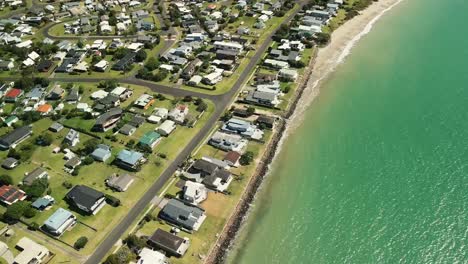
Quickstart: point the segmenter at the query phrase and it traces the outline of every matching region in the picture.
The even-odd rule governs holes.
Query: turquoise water
[[[467,20],[468,1],[406,0],[378,22],[371,33],[362,39],[347,59],[321,88],[321,93],[307,112],[304,122],[287,140],[271,175],[265,183],[252,212],[230,257],[231,263],[468,263],[467,247],[468,233],[468,38]]]

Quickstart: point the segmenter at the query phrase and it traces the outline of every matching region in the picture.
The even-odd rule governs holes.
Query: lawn
[[[61,153],[52,154],[52,149],[61,143],[69,129],[64,129],[58,133],[47,132],[48,128],[53,121],[48,118],[44,118],[33,124],[34,135],[22,144],[33,143],[35,136],[44,133],[52,133],[53,141],[49,147],[36,147],[32,155],[31,159],[9,172],[0,167],[0,174],[8,174],[12,176],[16,184],[22,181],[24,175],[39,166],[46,168],[50,176],[49,182],[51,195],[56,199],[56,204],[49,210],[39,213],[34,217],[25,221],[41,224],[54,212],[60,207],[72,210],[63,199],[69,190],[61,184],[66,181],[73,185],[82,184],[89,186],[104,193],[113,195],[121,200],[122,205],[116,208],[106,205],[97,215],[89,216],[82,215],[78,212],[71,211],[77,216],[79,221],[96,228],[98,232],[79,224],[60,238],[67,243],[72,245],[81,235],[91,238],[87,246],[78,253],[83,254],[90,254],[100,242],[125,215],[136,202],[167,167],[172,159],[176,157],[182,149],[201,128],[214,110],[213,102],[206,101],[208,108],[193,128],[179,126],[169,137],[163,139],[153,150],[153,154],[148,156],[148,161],[139,172],[133,173],[135,180],[128,192],[114,192],[105,186],[105,179],[113,173],[127,173],[110,163],[113,158],[105,163],[96,162],[87,166],[82,166],[77,176],[72,176],[63,170],[65,162]],[[117,134],[117,142],[112,142],[103,138],[103,143],[111,145],[114,155],[121,150],[126,148],[124,143],[131,139],[137,141],[145,133],[155,129],[158,125],[145,123],[130,137]],[[94,124],[94,120],[81,120],[77,118],[62,121],[70,126],[83,129],[88,129]],[[133,96],[122,105],[126,107],[142,94],[150,91],[140,86],[130,86],[134,91]],[[86,83],[75,83],[75,85],[83,85],[85,89],[82,97],[85,102],[91,93],[96,90],[96,84]],[[155,107],[172,107],[172,98],[168,96],[166,100],[162,101],[158,100],[149,111]],[[80,143],[71,150],[80,149],[87,140],[92,138],[81,132]],[[196,112],[194,103],[188,103],[191,114]],[[168,156],[164,159],[159,157],[154,153],[163,153]],[[6,151],[0,153],[2,157],[6,156]],[[38,233],[42,238],[47,239],[45,235]]]
[[[246,187],[248,182],[254,171],[259,158],[263,155],[267,145],[257,142],[250,142],[246,150],[254,152],[256,161],[247,166],[243,166],[230,170],[236,177],[229,187],[230,195],[218,193],[210,192],[207,200],[203,202],[200,206],[206,210],[207,218],[199,230],[192,234],[184,232],[179,233],[178,236],[189,238],[191,244],[186,254],[181,258],[171,258],[170,262],[174,264],[203,263],[203,258],[207,255],[223,228],[227,220],[231,215],[241,196]],[[151,236],[156,229],[160,228],[167,231],[171,229],[170,225],[166,224],[162,221],[157,220],[144,223],[135,233],[140,236]],[[198,158],[205,156],[210,156],[216,158],[222,158],[226,152],[214,148],[208,145],[204,145],[193,157]],[[182,190],[176,186],[178,180],[175,180],[168,188],[166,194],[176,195]],[[272,131],[267,130],[263,139],[267,142],[271,139]],[[152,211],[153,216],[157,216],[159,209]]]

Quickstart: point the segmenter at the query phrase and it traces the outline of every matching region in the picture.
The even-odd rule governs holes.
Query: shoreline
[[[346,22],[334,31],[331,36],[331,41],[327,45],[316,50],[299,82],[298,88],[294,94],[292,102],[285,111],[270,140],[265,150],[261,156],[257,167],[254,173],[251,177],[236,206],[204,262],[206,264],[216,264],[225,262],[231,247],[236,242],[238,234],[245,222],[251,207],[262,184],[264,179],[269,175],[270,167],[277,157],[282,148],[284,142],[292,131],[299,126],[303,119],[305,111],[319,94],[319,89],[321,82],[325,80],[345,59],[350,53],[355,44],[364,36],[370,32],[376,22],[386,13],[404,0],[379,0],[378,2],[374,2],[357,16]]]

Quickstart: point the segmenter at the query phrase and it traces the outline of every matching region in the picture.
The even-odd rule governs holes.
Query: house
[[[73,147],[77,145],[78,144],[80,140],[79,137],[79,133],[73,129],[70,129],[66,136],[65,137],[63,141],[64,143],[69,145]]]
[[[96,148],[90,155],[94,160],[104,162],[110,158],[112,154],[111,152],[111,148],[109,146],[102,144],[98,144]]]
[[[145,119],[143,116],[136,114],[138,115],[133,115],[131,120],[127,123],[135,127],[140,127],[143,123],[144,125]]]
[[[93,66],[95,71],[102,72],[106,72],[104,71],[108,68],[109,64],[106,60],[102,60],[100,61]]]
[[[84,185],[76,185],[66,194],[66,199],[71,205],[75,206],[86,213],[95,215],[99,210],[103,208],[105,204],[105,198],[104,194],[94,189]]]
[[[262,126],[266,128],[271,129],[273,128],[275,122],[275,118],[270,116],[262,115],[261,115],[256,119],[255,124],[256,124],[261,127],[263,127]]]
[[[131,65],[133,64],[135,60],[136,54],[135,52],[130,52],[125,55],[125,56],[112,66],[112,70],[123,71],[130,69]]]
[[[42,227],[42,229],[53,235],[58,236],[62,235],[66,230],[76,224],[76,217],[70,212],[69,211],[62,208],[59,208],[45,221]]]
[[[215,49],[220,50],[229,50],[233,51],[240,52],[243,50],[243,45],[240,44],[235,42],[229,42],[219,41],[215,41],[214,44]]]
[[[228,152],[227,152],[223,159],[223,161],[227,163],[229,166],[233,167],[237,167],[239,166],[239,162],[241,155],[239,152],[234,151],[230,151]]]
[[[218,82],[222,80],[222,74],[223,70],[216,70],[213,72],[208,74],[203,77],[202,82],[208,85],[214,85],[218,83]]]
[[[120,133],[124,135],[130,136],[136,132],[136,127],[133,126],[129,124],[127,124],[123,125],[119,130],[119,134]]]
[[[8,71],[14,68],[15,66],[13,61],[9,60],[5,61],[0,61],[0,70],[4,71]]]
[[[167,253],[167,254],[179,257],[183,256],[186,252],[190,245],[190,242],[188,238],[182,238],[163,230],[158,228],[148,240],[148,245],[161,250]]]
[[[169,111],[168,118],[171,120],[179,124],[183,124],[187,115],[189,111],[189,110],[188,106],[184,105],[178,105],[178,106],[174,108],[170,113]]]
[[[123,112],[122,109],[118,108],[113,108],[101,115],[97,118],[92,130],[97,131],[104,132],[109,130],[116,126],[121,117]]]
[[[202,63],[200,59],[196,58],[188,64],[182,72],[181,75],[182,78],[186,80],[190,79],[193,75],[197,69]]]
[[[133,92],[132,90],[125,87],[120,86],[115,88],[110,92],[110,93],[120,98],[121,101],[125,101],[126,100],[130,97],[132,96]]]
[[[263,136],[263,132],[260,130],[254,125],[247,121],[235,118],[232,118],[226,122],[222,127],[221,130],[224,132],[235,134],[239,134],[245,137],[248,137],[254,139],[259,139]]]
[[[195,86],[200,85],[198,84],[202,81],[203,77],[199,75],[196,75],[194,76],[187,81],[187,84],[191,86]]]
[[[181,227],[190,231],[197,231],[200,227],[206,218],[205,210],[197,206],[185,203],[177,199],[170,199],[160,212],[158,216],[160,218],[171,223]]]
[[[53,110],[52,105],[48,104],[42,104],[37,107],[36,111],[42,114],[42,115],[46,115],[50,113]]]
[[[148,94],[142,94],[134,103],[134,105],[140,108],[147,109],[153,104],[155,100],[154,100],[153,96],[152,96]]]
[[[252,90],[254,91],[250,91],[245,99],[245,101],[256,104],[266,106],[272,107],[276,107],[280,102],[277,96],[277,93],[270,91],[266,91]]]
[[[285,81],[295,82],[297,79],[299,75],[297,71],[293,69],[281,69],[278,73],[278,78]]]
[[[90,95],[91,99],[96,100],[100,100],[106,97],[109,93],[103,90],[98,90],[94,92]]]
[[[18,166],[19,165],[19,161],[18,160],[14,158],[9,157],[5,159],[2,163],[1,167],[2,167],[6,169],[12,169]]]
[[[56,200],[52,197],[48,195],[45,196],[40,198],[39,198],[31,204],[32,207],[38,210],[42,211],[46,209],[48,207],[52,205],[55,201]]]
[[[31,101],[35,101],[36,102],[40,101],[43,97],[45,92],[45,89],[39,86],[35,86],[28,94],[26,94],[25,98]]]
[[[167,136],[171,134],[174,129],[176,128],[175,122],[171,120],[165,120],[157,129],[156,131],[161,135],[163,136]]]
[[[192,204],[196,205],[206,200],[207,196],[207,190],[205,186],[203,184],[191,181],[186,181],[184,186],[183,189],[183,199],[188,202]]]
[[[32,127],[30,126],[24,126],[19,128],[18,128],[7,134],[0,137],[0,149],[5,150],[12,148],[14,148],[19,144],[28,138],[32,135]]]
[[[257,85],[260,84],[267,84],[271,83],[276,80],[277,80],[277,76],[274,74],[261,73],[257,73],[255,77],[255,82]]]
[[[23,90],[15,88],[11,89],[4,95],[4,98],[5,102],[16,102],[23,94],[24,93]]]
[[[54,64],[51,60],[43,60],[39,62],[39,63],[36,67],[36,68],[38,71],[39,72],[48,72]]]
[[[133,182],[135,180],[134,179],[131,175],[127,174],[120,175],[116,174],[112,174],[106,181],[106,185],[113,189],[118,191],[121,192],[125,192]]]
[[[11,115],[13,116],[8,116],[10,117],[5,118],[3,122],[4,122],[6,126],[10,127],[15,123],[19,121],[19,118],[17,116]]]
[[[280,69],[289,68],[289,63],[284,61],[275,60],[271,59],[265,59],[264,64],[266,66],[271,67],[276,69]]]
[[[239,135],[222,133],[223,132],[216,132],[210,139],[208,143],[213,146],[219,149],[226,151],[232,151],[243,152],[243,151],[247,145],[248,141],[244,139]]]
[[[71,104],[74,104],[78,102],[81,98],[81,97],[78,90],[76,89],[71,89],[65,99],[65,101]]]
[[[40,264],[51,254],[49,250],[45,247],[41,245],[26,237],[22,237],[17,243],[15,248],[21,252],[13,259],[13,264],[29,264],[33,263]]]
[[[32,185],[32,184],[35,180],[47,178],[46,179],[50,178],[48,173],[44,168],[40,167],[37,168],[27,174],[26,175],[23,179],[22,181],[22,185],[28,186]]]
[[[147,161],[146,160],[142,153],[136,151],[130,150],[123,150],[118,153],[115,162],[121,168],[133,171],[138,170],[142,164]]]
[[[137,259],[137,263],[135,264],[168,264],[166,256],[162,253],[161,252],[152,250],[145,247],[139,252]]]
[[[10,185],[4,185],[0,187],[0,202],[1,202],[7,205],[10,205],[17,202],[18,201],[22,201],[26,199],[27,197],[24,191],[14,186]]]
[[[55,132],[56,132],[56,133],[61,131],[64,127],[63,125],[57,122],[54,122],[49,128],[50,131]]]
[[[58,84],[57,83],[49,93],[46,98],[48,100],[61,100],[64,96],[65,94],[65,90],[61,88],[62,87]]]
[[[65,170],[66,171],[70,173],[72,173],[75,169],[77,167],[80,165],[81,165],[82,161],[81,161],[80,157],[76,156],[71,158],[64,164]]]
[[[232,174],[224,168],[213,162],[205,159],[200,159],[195,161],[189,169],[185,173],[184,171],[184,176],[189,179],[194,180],[198,182],[202,182],[209,188],[213,189],[217,191],[222,192],[226,191],[232,180]]]
[[[120,99],[119,97],[112,94],[109,94],[103,98],[98,100],[96,104],[95,104],[93,108],[97,111],[101,111],[99,112],[105,111],[112,108],[118,107],[120,104]]]
[[[145,146],[150,148],[154,148],[154,147],[161,139],[161,135],[156,132],[152,131],[148,131],[141,137],[138,143],[141,146]]]

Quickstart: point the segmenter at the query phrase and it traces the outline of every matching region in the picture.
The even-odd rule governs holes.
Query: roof
[[[120,133],[125,134],[127,135],[132,133],[132,129],[133,130],[137,129],[133,126],[129,124],[126,124],[122,126],[119,130]]]
[[[38,263],[38,256],[42,256],[47,255],[49,251],[48,250],[47,248],[41,245],[26,237],[22,237],[15,246],[22,249],[22,250],[14,259],[13,263],[18,264],[23,264]]]
[[[42,104],[44,105],[40,105],[37,109],[38,112],[45,113],[49,113],[47,112],[51,111],[52,107],[52,105],[48,104]]]
[[[228,151],[224,157],[224,160],[227,161],[231,162],[233,164],[238,163],[236,162],[240,159],[241,155],[241,154],[235,151],[229,151],[229,153]]]
[[[149,239],[152,242],[157,245],[161,245],[173,251],[178,252],[177,251],[184,241],[184,239],[161,229],[157,229]]]
[[[114,118],[117,115],[121,115],[123,111],[119,108],[112,108],[106,112],[98,117],[95,124],[98,125],[102,125],[106,123],[110,118]]]
[[[117,157],[117,159],[129,164],[136,164],[142,157],[143,159],[143,154],[132,150],[131,151],[127,150],[124,150],[120,151]]]
[[[111,154],[111,151],[109,146],[101,144],[99,144],[95,150],[91,153],[91,157],[92,156],[96,158],[101,160],[105,159],[105,157]]]
[[[37,209],[44,208],[50,205],[53,201],[53,200],[45,198],[46,197],[42,197],[38,199],[31,204],[32,207]]]
[[[73,216],[71,212],[64,209],[62,208],[58,208],[44,223],[47,227],[54,230],[58,230],[69,218]]]
[[[161,137],[160,134],[153,131],[149,131],[142,136],[139,141],[139,144],[146,145],[151,145]]]
[[[10,90],[5,94],[5,97],[14,98],[15,98],[21,95],[23,91],[19,89],[15,88],[14,88]]]
[[[57,131],[58,131],[64,128],[65,127],[61,124],[57,122],[54,122],[49,128],[54,130]]]
[[[162,264],[166,263],[166,257],[163,253],[149,249],[145,247],[146,248],[143,248],[139,254],[138,264]]]
[[[19,128],[18,128],[9,133],[5,135],[0,138],[0,145],[2,145],[6,147],[10,147],[11,145],[15,143],[19,140],[32,133],[32,129],[31,126],[24,126]]]
[[[193,228],[199,220],[204,214],[204,210],[196,206],[186,204],[177,199],[172,199],[168,201],[168,202],[161,211],[163,216],[168,216],[172,220],[177,223],[189,228]]]
[[[43,175],[47,175],[47,171],[41,167],[38,167],[26,175],[23,179],[23,184],[26,185],[30,185],[37,179],[43,177]]]
[[[8,204],[12,204],[18,200],[20,200],[24,199],[26,195],[23,191],[16,187],[11,185],[5,185],[0,187],[0,200]]]
[[[134,180],[134,179],[131,175],[127,174],[121,175],[119,176],[115,174],[111,176],[108,181],[107,184],[112,187],[122,189],[120,190],[125,190]]]
[[[208,161],[201,159],[199,159],[194,162],[192,166],[194,168],[205,173],[210,174],[214,173],[218,167],[218,166]]]
[[[12,167],[16,162],[17,164],[18,160],[14,158],[9,157],[5,159],[2,164],[2,167],[8,167],[6,168]]]
[[[77,185],[75,186],[74,186],[72,190],[71,190],[67,193],[66,198],[73,202],[74,204],[83,206],[84,207],[88,209],[92,209],[91,208],[97,201],[103,197],[104,197],[104,194],[94,189],[84,185]]]

